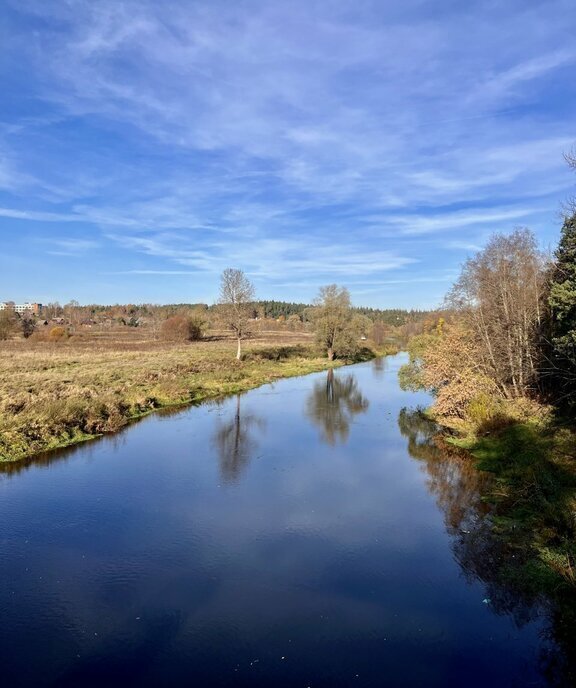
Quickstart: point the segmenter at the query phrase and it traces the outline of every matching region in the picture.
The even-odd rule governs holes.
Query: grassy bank
[[[551,421],[544,423],[539,419],[531,422],[503,422],[481,433],[447,437],[449,443],[470,453],[474,460],[477,469],[491,474],[493,478],[482,497],[493,509],[492,519],[494,534],[505,542],[516,554],[514,565],[507,574],[521,578],[522,584],[538,591],[550,593],[561,584],[576,585],[576,432]]]
[[[117,431],[133,420],[160,408],[187,404],[249,389],[282,378],[324,370],[328,364],[305,339],[274,336],[247,343],[244,360],[235,361],[235,344],[225,338],[191,344],[147,343],[117,347],[109,343],[103,347],[83,342],[55,345],[19,343],[4,346],[0,351],[0,462],[16,461],[46,450],[70,445],[103,434]]]

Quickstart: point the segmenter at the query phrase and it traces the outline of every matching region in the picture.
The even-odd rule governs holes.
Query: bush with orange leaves
[[[483,374],[479,362],[478,349],[472,333],[462,323],[455,323],[438,329],[434,334],[425,334],[414,337],[409,344],[410,363],[401,370],[400,375],[401,384],[406,389],[424,388],[433,392],[435,396],[433,410],[437,415],[450,419],[469,419],[470,404],[479,399],[490,399],[493,407],[488,413],[496,412],[498,404],[502,396],[495,382]]]
[[[61,326],[56,326],[51,328],[48,335],[50,341],[60,341],[64,340],[68,338],[68,332],[66,328]]]
[[[176,315],[167,319],[162,323],[161,330],[161,334],[163,338],[169,341],[197,341],[201,339],[203,334],[203,329],[204,323],[200,317],[195,315]]]

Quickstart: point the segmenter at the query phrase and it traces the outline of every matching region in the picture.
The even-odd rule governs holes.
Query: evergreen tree
[[[550,286],[548,301],[551,317],[551,337],[553,372],[557,391],[561,401],[567,401],[576,404],[576,212],[565,219],[562,229],[560,242],[555,254],[556,260]]]

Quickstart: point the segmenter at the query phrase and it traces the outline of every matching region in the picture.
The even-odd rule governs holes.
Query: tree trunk
[[[334,402],[334,368],[329,368],[327,375],[326,394],[328,403],[330,404]]]
[[[327,356],[329,361],[333,361],[334,357],[334,352],[332,348],[330,346],[327,351]]]
[[[238,345],[236,358],[238,359],[236,360],[241,360],[241,338],[239,337],[237,341]]]

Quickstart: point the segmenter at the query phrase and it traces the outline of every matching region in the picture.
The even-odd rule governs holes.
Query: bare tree
[[[248,326],[253,314],[253,304],[255,296],[254,287],[245,275],[243,271],[238,269],[229,268],[224,270],[221,276],[219,307],[220,318],[226,327],[235,334],[237,341],[237,359],[241,360],[241,342],[249,333]]]
[[[43,311],[44,317],[48,320],[58,317],[62,316],[63,312],[62,306],[57,302],[51,302],[43,307]]]
[[[544,311],[543,305],[545,290],[545,261],[543,255],[538,251],[533,233],[526,229],[519,229],[508,235],[496,234],[489,241],[485,249],[464,264],[461,275],[448,296],[448,302],[462,314],[477,342],[480,371],[497,383],[504,396],[520,396],[528,392],[535,380],[539,358],[538,334],[542,326]]]
[[[564,154],[564,158],[567,163],[572,170],[576,171],[576,144],[570,151]],[[569,198],[567,203],[565,205],[564,209],[566,217],[576,214],[576,196],[573,195]]]
[[[382,320],[378,320],[373,323],[372,328],[370,333],[372,340],[376,346],[380,346],[384,343],[387,333],[391,328],[386,325]]]
[[[564,154],[564,157],[569,166],[573,169],[576,170],[576,146],[572,148],[570,152]]]

